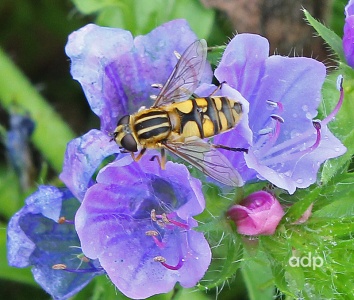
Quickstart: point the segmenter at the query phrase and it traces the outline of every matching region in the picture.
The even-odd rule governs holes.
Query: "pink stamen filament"
[[[316,121],[313,121],[314,126],[316,130],[316,139],[313,145],[303,150],[299,150],[298,147],[293,148],[288,151],[282,153],[281,155],[264,160],[262,160],[262,164],[267,165],[271,165],[273,164],[285,162],[291,160],[295,160],[300,158],[304,155],[309,153],[313,151],[319,146],[321,139],[321,123]]]
[[[188,225],[171,219],[168,221],[173,224],[184,229],[188,230],[190,229]]]
[[[171,217],[170,219],[171,215],[172,214],[167,215],[168,221],[169,222],[163,222],[167,225],[172,224],[178,227],[188,230],[190,229],[188,225],[178,221],[174,220]],[[156,218],[163,220],[163,221],[166,220],[166,216],[160,215],[156,215]]]
[[[165,243],[159,240],[156,236],[152,236],[153,239],[155,243],[159,248],[163,249],[166,245]]]
[[[340,96],[338,101],[335,107],[331,113],[324,119],[323,119],[321,123],[324,125],[327,125],[336,115],[341,107],[343,103],[344,95],[344,90],[342,85],[343,81],[343,77],[341,76],[339,77],[338,78],[338,88],[340,92]]]
[[[179,270],[183,265],[183,261],[181,258],[176,266],[172,266],[168,264],[165,262],[161,261],[160,263],[165,267],[168,269],[173,270]]]
[[[261,150],[261,152],[265,154],[266,153],[271,149],[276,142],[279,136],[280,132],[280,124],[282,119],[281,118],[273,117],[271,115],[271,117],[275,122],[275,127],[273,132],[263,136],[258,140],[255,146]],[[264,145],[262,148],[261,145],[264,144]]]

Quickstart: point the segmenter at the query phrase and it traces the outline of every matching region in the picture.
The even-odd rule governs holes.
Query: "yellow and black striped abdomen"
[[[168,114],[166,111],[159,109],[146,109],[134,115],[133,130],[140,144],[147,147],[150,147],[159,142],[167,138],[171,131],[171,126]]]
[[[196,136],[202,138],[207,138],[228,130],[236,126],[242,115],[242,105],[238,102],[225,97],[206,97],[202,98],[190,99],[182,102],[176,103],[172,105],[175,110],[178,114],[180,123],[177,128],[173,128],[171,129],[184,137]]]

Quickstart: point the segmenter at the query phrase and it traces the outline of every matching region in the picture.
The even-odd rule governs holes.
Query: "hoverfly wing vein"
[[[207,52],[206,40],[200,39],[191,44],[181,56],[171,74],[158,95],[153,107],[155,107],[185,100],[191,96],[199,84],[205,67]]]
[[[227,158],[220,152],[209,144],[200,139],[193,139],[195,140],[183,143],[178,143],[168,142],[164,144],[166,149],[190,163],[204,173],[216,180],[226,185],[238,187],[243,185],[243,181],[240,175],[231,164]]]

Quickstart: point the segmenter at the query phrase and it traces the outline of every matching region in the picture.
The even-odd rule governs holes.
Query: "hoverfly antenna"
[[[114,141],[118,134],[117,132],[112,132],[108,133],[108,136],[111,137],[110,141],[108,142],[110,142]]]

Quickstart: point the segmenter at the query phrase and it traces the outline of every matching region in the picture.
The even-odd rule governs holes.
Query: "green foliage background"
[[[319,118],[324,117],[334,108],[339,96],[335,80],[340,73],[344,76],[345,101],[336,119],[330,126],[331,130],[349,149],[342,157],[326,162],[319,175],[319,184],[299,191],[290,196],[275,190],[282,202],[289,207],[275,235],[249,240],[238,235],[235,228],[226,221],[223,214],[231,204],[253,191],[259,190],[264,184],[249,185],[236,196],[222,194],[218,188],[211,186],[205,187],[208,211],[199,216],[198,220],[203,224],[199,229],[205,233],[213,249],[213,262],[208,272],[197,288],[186,290],[177,288],[174,292],[153,297],[157,299],[215,299],[216,295],[223,299],[297,299],[352,299],[354,278],[354,245],[353,241],[354,225],[354,182],[352,158],[354,150],[354,96],[354,71],[345,64],[341,41],[344,21],[343,10],[347,1],[333,1],[331,22],[328,29],[304,11],[306,19],[333,50],[334,56],[333,66],[338,61],[338,67],[329,74],[323,89],[323,102],[320,107]],[[0,113],[3,138],[8,126],[8,117],[15,105],[29,113],[36,123],[36,130],[31,140],[36,150],[38,172],[34,182],[60,184],[56,176],[61,170],[66,143],[75,137],[98,125],[97,120],[91,113],[78,83],[72,80],[69,71],[69,62],[64,53],[67,36],[73,31],[90,22],[94,22],[100,25],[120,27],[130,30],[134,35],[144,34],[166,21],[177,18],[186,18],[199,37],[207,39],[210,45],[221,45],[234,34],[219,21],[216,11],[204,8],[198,0],[75,0],[71,1],[19,0],[3,0],[0,4],[0,14],[2,25],[0,29]],[[3,299],[49,299],[47,295],[36,285],[29,269],[17,269],[8,267],[6,256],[6,224],[13,214],[22,207],[25,197],[35,190],[35,186],[27,191],[21,190],[17,177],[6,161],[5,146],[0,157],[0,294]],[[75,299],[125,299],[104,276],[93,280]],[[322,257],[326,263],[320,268],[290,267],[288,261],[292,255],[304,256],[309,253]],[[308,222],[298,225],[291,224],[299,218],[312,202],[314,204],[313,213]],[[219,58],[223,48],[217,48],[209,58],[215,63]]]

